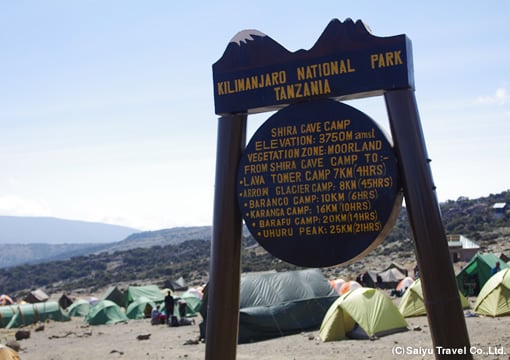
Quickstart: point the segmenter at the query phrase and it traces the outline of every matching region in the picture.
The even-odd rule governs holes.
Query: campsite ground
[[[198,318],[195,325],[170,328],[162,325],[152,326],[149,320],[131,320],[125,324],[90,326],[85,324],[82,318],[74,318],[68,322],[46,322],[42,331],[35,331],[36,326],[27,327],[31,330],[31,338],[19,341],[21,348],[19,352],[22,360],[72,360],[106,359],[149,359],[156,360],[185,359],[192,360],[205,359],[205,344],[197,341],[199,335]],[[426,316],[408,319],[409,331],[390,335],[373,341],[365,340],[348,340],[323,343],[318,339],[318,330],[250,344],[238,345],[236,358],[240,360],[278,360],[288,359],[303,360],[348,358],[352,360],[361,359],[435,359],[428,352],[433,350],[430,331]],[[472,351],[484,353],[475,355],[473,359],[488,359],[495,360],[510,359],[510,317],[493,318],[483,317],[466,317]],[[4,343],[14,338],[15,329],[0,329],[0,342]],[[138,336],[150,335],[146,340],[138,340]]]

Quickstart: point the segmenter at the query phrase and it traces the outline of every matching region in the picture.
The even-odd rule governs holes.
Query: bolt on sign
[[[372,36],[362,22],[332,20],[311,50],[290,52],[266,35],[255,30],[241,31],[229,44],[221,59],[213,65],[216,114],[251,113],[279,110],[258,129],[245,149],[238,167],[237,185],[238,205],[246,225],[258,243],[274,256],[299,266],[322,267],[351,262],[365,255],[379,244],[393,227],[402,203],[397,159],[391,144],[377,124],[364,113],[338,101],[382,94],[387,90],[413,87],[412,72],[407,64],[412,64],[410,42],[405,35],[389,37]]]

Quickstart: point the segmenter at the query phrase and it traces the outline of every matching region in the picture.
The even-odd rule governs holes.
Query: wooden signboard
[[[393,225],[399,212],[402,199],[396,156],[390,143],[375,122],[366,115],[352,107],[333,100],[321,100],[294,104],[279,111],[263,124],[251,139],[243,154],[238,171],[238,201],[245,222],[253,237],[271,254],[290,263],[311,267],[323,267],[349,262],[363,256],[380,243]]]
[[[239,310],[240,256],[243,218],[255,238],[269,251],[290,262],[306,266],[327,266],[357,259],[378,244],[390,229],[401,203],[400,186],[403,190],[416,248],[416,253],[434,349],[467,349],[470,345],[437,201],[415,98],[411,41],[404,35],[377,37],[360,21],[333,19],[311,49],[291,52],[266,35],[256,30],[241,31],[229,43],[223,55],[213,66],[215,112],[219,115],[217,160],[206,336],[206,360],[235,360]],[[383,94],[389,116],[393,147],[370,118],[338,101]],[[245,149],[247,115],[279,109],[257,132]],[[443,351],[436,358],[448,358]]]
[[[343,23],[335,19],[330,22],[312,49],[290,52],[268,36],[256,30],[242,31],[232,39],[220,60],[213,65],[213,73],[215,108],[217,114],[240,113],[254,113],[278,109],[290,103],[301,102],[305,100],[321,98],[348,99],[378,95],[389,89],[414,88],[411,43],[405,35],[386,37],[373,36],[361,21],[355,23],[348,19]]]

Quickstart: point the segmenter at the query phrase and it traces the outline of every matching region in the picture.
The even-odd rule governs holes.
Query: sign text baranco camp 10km
[[[349,106],[333,100],[321,100],[291,105],[277,112],[257,130],[245,150],[238,168],[238,202],[245,222],[252,235],[271,254],[290,263],[303,266],[330,266],[351,261],[375,247],[393,224],[402,201],[397,170],[397,162],[391,146],[378,126],[364,114]]]

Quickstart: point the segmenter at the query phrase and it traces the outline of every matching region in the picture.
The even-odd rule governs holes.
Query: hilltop
[[[0,216],[0,244],[31,244],[35,243],[56,244],[62,244],[109,243],[122,240],[127,236],[136,232],[140,232],[140,230],[128,227],[103,223],[61,219],[49,217],[29,217],[7,216]]]

